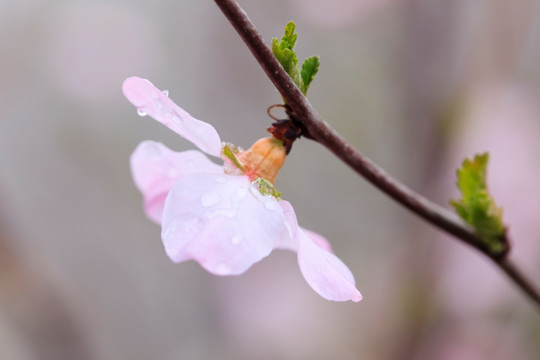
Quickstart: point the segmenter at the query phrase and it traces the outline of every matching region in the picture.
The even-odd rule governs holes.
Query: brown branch
[[[343,138],[324,121],[297,87],[270,50],[266,45],[262,37],[243,9],[239,6],[235,0],[214,0],[239,34],[269,78],[291,108],[295,117],[303,123],[311,138],[324,146],[363,177],[389,196],[433,225],[453,235],[458,239],[474,247],[494,261],[512,280],[521,289],[540,307],[540,293],[511,262],[507,258],[508,249],[501,254],[493,254],[488,246],[478,236],[473,229],[453,213],[421,196],[388,175],[383,169],[379,167],[346,142]]]

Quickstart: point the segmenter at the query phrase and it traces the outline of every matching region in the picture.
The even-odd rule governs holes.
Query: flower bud
[[[286,149],[282,141],[274,138],[262,138],[253,144],[248,150],[240,151],[237,155],[238,160],[241,162],[244,168],[243,171],[251,180],[262,178],[274,183],[278,173],[285,160],[286,154]]]

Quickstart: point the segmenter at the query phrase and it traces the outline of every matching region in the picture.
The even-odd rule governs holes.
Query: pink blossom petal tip
[[[337,257],[323,248],[314,243],[310,238],[300,227],[298,230],[298,261],[300,269],[305,279],[315,292],[327,300],[338,301],[350,301],[357,302],[361,300],[362,296],[355,286],[355,281],[351,272],[343,262]]]
[[[283,200],[279,202],[283,212],[284,226],[279,238],[275,245],[275,248],[297,251],[299,267],[307,283],[311,286],[314,291],[327,300],[340,301],[346,301],[351,300],[358,303],[362,298],[360,292],[356,289],[354,277],[351,272],[343,262],[333,254],[330,243],[322,236],[314,232],[304,229],[298,225],[296,216],[293,208],[289,202]]]
[[[190,141],[207,154],[219,157],[222,145],[220,137],[214,127],[207,123],[196,119],[169,99],[168,95],[157,88],[148,80],[136,77],[128,77],[123,84],[123,92],[126,98],[136,107],[140,116],[148,115],[168,127],[176,133]]]

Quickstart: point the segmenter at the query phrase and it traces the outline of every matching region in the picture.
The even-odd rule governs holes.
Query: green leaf
[[[280,42],[277,38],[272,38],[272,51],[285,70],[300,89],[303,86],[298,67],[298,59],[296,54],[293,49],[298,35],[294,33],[295,29],[295,25],[291,20],[285,28],[285,34]]]
[[[487,188],[486,181],[486,174],[489,157],[488,153],[476,155],[473,160],[467,159],[463,162],[462,167],[457,170],[457,186],[461,193],[462,197],[458,200],[451,200],[450,202],[460,217],[466,222],[472,226],[488,248],[494,255],[503,252],[507,247],[505,234],[506,230],[502,220],[502,209],[496,205]]]
[[[281,41],[284,47],[288,48],[292,50],[294,48],[297,38],[297,34],[295,34],[295,31],[296,27],[294,22],[292,21],[291,21],[286,25],[285,30],[285,34]]]
[[[294,33],[295,29],[295,24],[291,21],[286,25],[285,30],[285,34],[280,41],[276,38],[272,38],[272,50],[274,54],[288,74],[292,68],[297,65],[298,61],[296,54],[293,50],[297,39],[297,34]]]
[[[232,164],[238,168],[239,169],[243,171],[244,169],[243,165],[237,157],[236,154],[238,153],[238,149],[233,145],[228,143],[225,143],[221,151],[222,155],[230,160]]]
[[[318,56],[313,56],[304,60],[302,65],[301,76],[303,83],[303,87],[302,92],[306,95],[310,84],[313,80],[315,76],[318,71],[320,63],[320,60]]]
[[[284,35],[281,40],[274,38],[272,40],[272,51],[280,63],[296,85],[302,92],[305,95],[310,84],[318,70],[319,64],[319,59],[316,57],[311,57],[305,60],[302,66],[302,72],[298,65],[298,58],[294,50],[297,38],[295,23],[291,21],[285,26]]]

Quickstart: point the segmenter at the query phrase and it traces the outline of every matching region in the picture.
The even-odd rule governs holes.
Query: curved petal
[[[327,300],[340,301],[346,301],[351,300],[358,303],[362,298],[360,292],[356,289],[353,275],[344,263],[333,254],[316,245],[301,228],[298,232],[298,260],[301,271],[305,279],[312,288],[320,295]]]
[[[283,216],[280,206],[274,198],[262,195],[251,186],[248,176],[195,174],[181,178],[171,190],[166,200],[163,215],[162,237],[167,254],[175,262],[194,259],[209,272],[218,275],[235,275],[243,273],[253,264],[266,256],[272,251],[276,237],[283,230]]]
[[[285,228],[276,242],[275,247],[277,249],[284,249],[294,251],[296,252],[298,248],[298,229],[301,229],[314,243],[328,252],[332,252],[332,248],[331,245],[326,238],[319,234],[301,227],[299,227],[293,207],[288,201],[283,200],[279,203],[283,211]]]
[[[168,127],[175,132],[193,143],[201,150],[207,154],[219,157],[221,149],[221,141],[219,136],[215,129],[209,124],[196,119],[177,105],[171,100],[148,80],[136,77],[130,77],[125,80],[123,84],[123,92],[125,96],[138,110],[141,115],[146,114]]]
[[[288,201],[283,200],[279,202],[279,203],[283,212],[284,224],[285,225],[281,233],[274,246],[274,248],[279,249],[283,249],[290,250],[296,252],[298,247],[297,233],[299,228],[294,210],[292,206]]]
[[[192,150],[181,152],[174,152],[161,143],[152,141],[144,141],[139,144],[132,154],[130,158],[131,171],[135,184],[142,194],[144,201],[144,209],[147,216],[160,225],[165,199],[169,191],[178,180],[184,176],[196,173],[206,173],[223,174],[223,168],[212,162],[202,153],[196,150]]]
[[[300,227],[303,231],[316,245],[329,252],[333,253],[333,251],[330,242],[323,236],[310,230]]]

